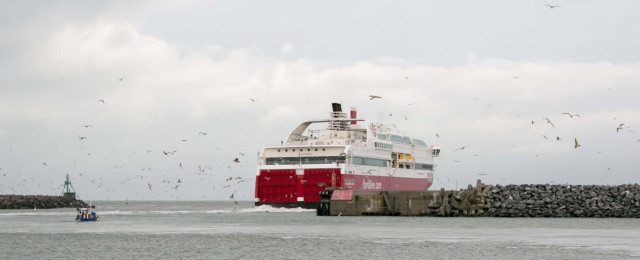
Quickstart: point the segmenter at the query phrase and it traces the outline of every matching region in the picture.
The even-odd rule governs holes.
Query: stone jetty
[[[39,209],[60,208],[68,207],[72,208],[81,207],[89,207],[86,203],[80,200],[76,200],[73,198],[62,196],[31,195],[0,195],[0,209],[33,209],[35,208]]]
[[[539,184],[507,185],[484,185],[479,180],[475,187],[470,185],[465,189],[454,191],[439,190],[431,191],[348,191],[344,190],[326,191],[321,193],[322,200],[318,207],[318,215],[350,216],[369,215],[418,216],[431,216],[454,217],[462,216],[475,217],[591,217],[598,218],[607,217],[636,218],[640,217],[640,185],[636,184],[614,185],[561,185]]]
[[[504,186],[498,185],[488,188],[487,195],[487,202],[492,204],[483,215],[495,217],[593,217],[597,218],[604,217],[640,217],[640,185],[635,184],[613,186],[593,185],[508,185]]]

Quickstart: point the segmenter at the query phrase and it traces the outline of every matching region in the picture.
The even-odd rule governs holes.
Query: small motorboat
[[[96,221],[100,218],[97,213],[96,213],[92,211],[91,212],[89,208],[77,208],[77,215],[75,220],[78,221]]]

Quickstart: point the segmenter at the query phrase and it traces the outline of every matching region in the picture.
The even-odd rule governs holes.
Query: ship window
[[[309,147],[308,150],[309,151],[310,151]]]
[[[293,152],[295,152],[295,149],[292,149]]]
[[[357,157],[353,157],[353,164],[358,165],[363,165],[363,158]]]
[[[378,139],[381,140],[387,140],[387,135],[385,134],[378,134]]]
[[[280,152],[280,149],[276,150],[279,152]]]
[[[386,167],[387,165],[387,161],[385,160],[369,158],[355,157],[353,157],[353,164],[358,165],[366,165],[373,166]]]
[[[411,139],[407,138],[404,138],[400,136],[396,135],[391,135],[390,140],[393,142],[397,142],[402,143],[411,144]]]
[[[433,170],[433,165],[431,164],[424,164],[416,163],[415,166],[416,169],[423,170]]]
[[[318,151],[317,147],[316,149],[315,147],[315,151]]]
[[[323,148],[323,151],[325,151],[325,148]]]
[[[416,145],[424,147],[427,147],[426,143],[424,143],[424,141],[416,139],[413,140]]]
[[[285,152],[288,152],[288,149],[285,149]]]

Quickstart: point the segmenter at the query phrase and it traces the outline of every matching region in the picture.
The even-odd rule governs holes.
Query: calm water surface
[[[293,209],[277,209],[263,206],[255,208],[251,202],[241,202],[237,205],[227,202],[163,202],[97,202],[95,211],[102,217],[98,222],[75,222],[75,209],[25,210],[0,210],[0,259],[176,259],[337,259],[577,259],[640,259],[640,219],[539,219],[517,218],[444,218],[420,217],[315,217],[315,210]]]

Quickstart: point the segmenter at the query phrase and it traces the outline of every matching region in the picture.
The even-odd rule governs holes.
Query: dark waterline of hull
[[[307,203],[303,202],[291,203],[263,203],[255,202],[255,206],[267,205],[268,206],[279,208],[298,208],[311,209],[315,209],[317,208],[319,203],[315,202],[311,202]]]

